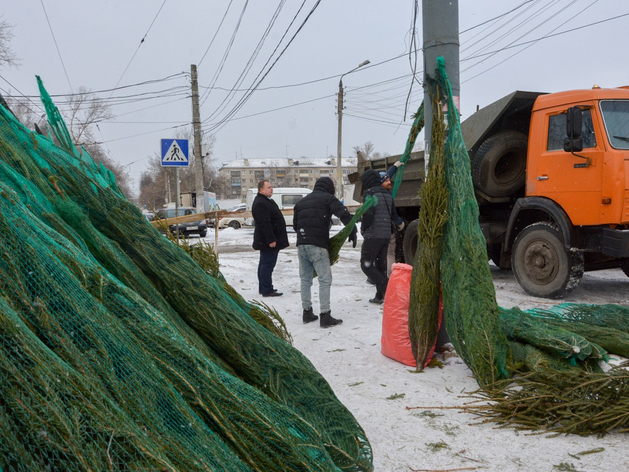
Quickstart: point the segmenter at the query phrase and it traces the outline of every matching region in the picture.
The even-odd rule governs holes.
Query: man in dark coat
[[[383,304],[388,282],[387,269],[387,251],[393,229],[393,224],[399,221],[392,196],[388,190],[382,186],[382,179],[377,171],[370,169],[362,174],[361,179],[363,190],[363,198],[369,195],[377,196],[378,201],[377,205],[367,210],[363,216],[361,226],[361,233],[364,239],[361,249],[361,269],[376,286],[376,296],[368,301],[377,304]]]
[[[387,252],[387,274],[390,278],[393,263],[395,263],[396,247],[399,232],[400,234],[404,228],[405,224],[402,218],[398,216],[398,220],[393,223],[394,230],[390,240]],[[390,167],[386,173],[382,172],[378,172],[382,181],[381,186],[391,192],[393,185],[392,179],[399,167],[405,165],[399,160]]]
[[[252,215],[255,223],[253,248],[260,251],[260,258],[258,268],[259,292],[264,297],[271,297],[280,296],[283,294],[274,289],[272,281],[272,273],[277,261],[279,251],[289,246],[285,219],[276,203],[270,198],[273,194],[273,187],[268,180],[258,182],[258,193],[252,204]]]
[[[331,316],[330,299],[330,291],[332,280],[329,252],[329,232],[332,214],[336,215],[345,226],[351,219],[351,215],[347,209],[334,195],[334,183],[330,177],[321,177],[316,182],[312,193],[308,194],[295,205],[294,210],[293,227],[297,235],[297,241],[301,287],[301,296],[303,312],[303,322],[308,323],[319,319],[313,312],[311,297],[311,289],[315,270],[319,280],[320,322],[320,327],[327,328],[342,323],[341,319],[336,319]],[[356,247],[356,228],[348,238],[353,242],[353,247]]]

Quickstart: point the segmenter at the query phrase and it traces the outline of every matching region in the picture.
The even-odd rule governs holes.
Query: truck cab
[[[585,270],[620,268],[629,276],[629,88],[602,89],[596,86],[590,90],[577,90],[549,94],[517,91],[476,112],[460,125],[470,158],[472,178],[479,207],[479,224],[487,242],[488,257],[500,268],[512,268],[519,284],[531,295],[552,298],[562,297],[577,287]],[[404,236],[404,258],[412,262],[417,243],[418,191],[424,178],[422,153],[412,156],[405,167],[403,181],[395,200],[398,211],[409,223]],[[359,169],[385,167],[401,156],[391,156],[384,162],[359,160]]]

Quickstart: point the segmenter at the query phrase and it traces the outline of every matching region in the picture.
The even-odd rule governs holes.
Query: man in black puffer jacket
[[[319,295],[321,315],[320,326],[326,328],[342,323],[341,319],[336,319],[331,316],[330,299],[330,289],[332,281],[329,253],[329,232],[332,214],[336,215],[345,226],[352,218],[346,207],[334,196],[334,183],[330,177],[321,177],[316,182],[312,193],[308,194],[297,203],[294,208],[293,228],[297,234],[297,241],[301,287],[301,296],[303,312],[303,322],[307,323],[318,320],[312,309],[311,290],[315,270],[319,280]],[[356,247],[356,228],[348,238],[353,242],[353,247]]]
[[[363,216],[361,226],[361,233],[364,239],[361,249],[361,269],[376,286],[376,296],[368,301],[377,304],[383,304],[388,282],[387,269],[387,251],[393,229],[393,223],[398,222],[398,217],[392,196],[388,190],[382,186],[382,180],[378,172],[370,169],[362,174],[360,178],[363,186],[363,199],[370,194],[377,197],[378,201],[377,205],[367,210]]]

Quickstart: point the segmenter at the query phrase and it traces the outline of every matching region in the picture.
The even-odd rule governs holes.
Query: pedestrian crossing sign
[[[187,139],[161,139],[161,166],[184,167],[189,166],[189,148]]]

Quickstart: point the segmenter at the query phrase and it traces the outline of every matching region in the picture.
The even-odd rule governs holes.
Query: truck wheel
[[[527,147],[528,143],[526,135],[520,132],[509,130],[497,134],[487,139],[480,147],[472,159],[471,165],[473,182],[475,187],[490,197],[505,197],[512,196],[524,187],[526,179],[525,171],[526,167]]]
[[[413,265],[415,254],[417,250],[418,238],[418,221],[419,220],[415,219],[408,224],[404,233],[403,245],[403,249],[404,259],[406,264]]]
[[[514,243],[512,255],[512,266],[515,277],[520,286],[529,294],[537,297],[554,298],[561,298],[575,289],[580,282],[584,271],[584,261],[583,254],[574,252],[567,252],[564,247],[561,233],[555,224],[547,222],[537,222],[527,227],[519,234]]]

